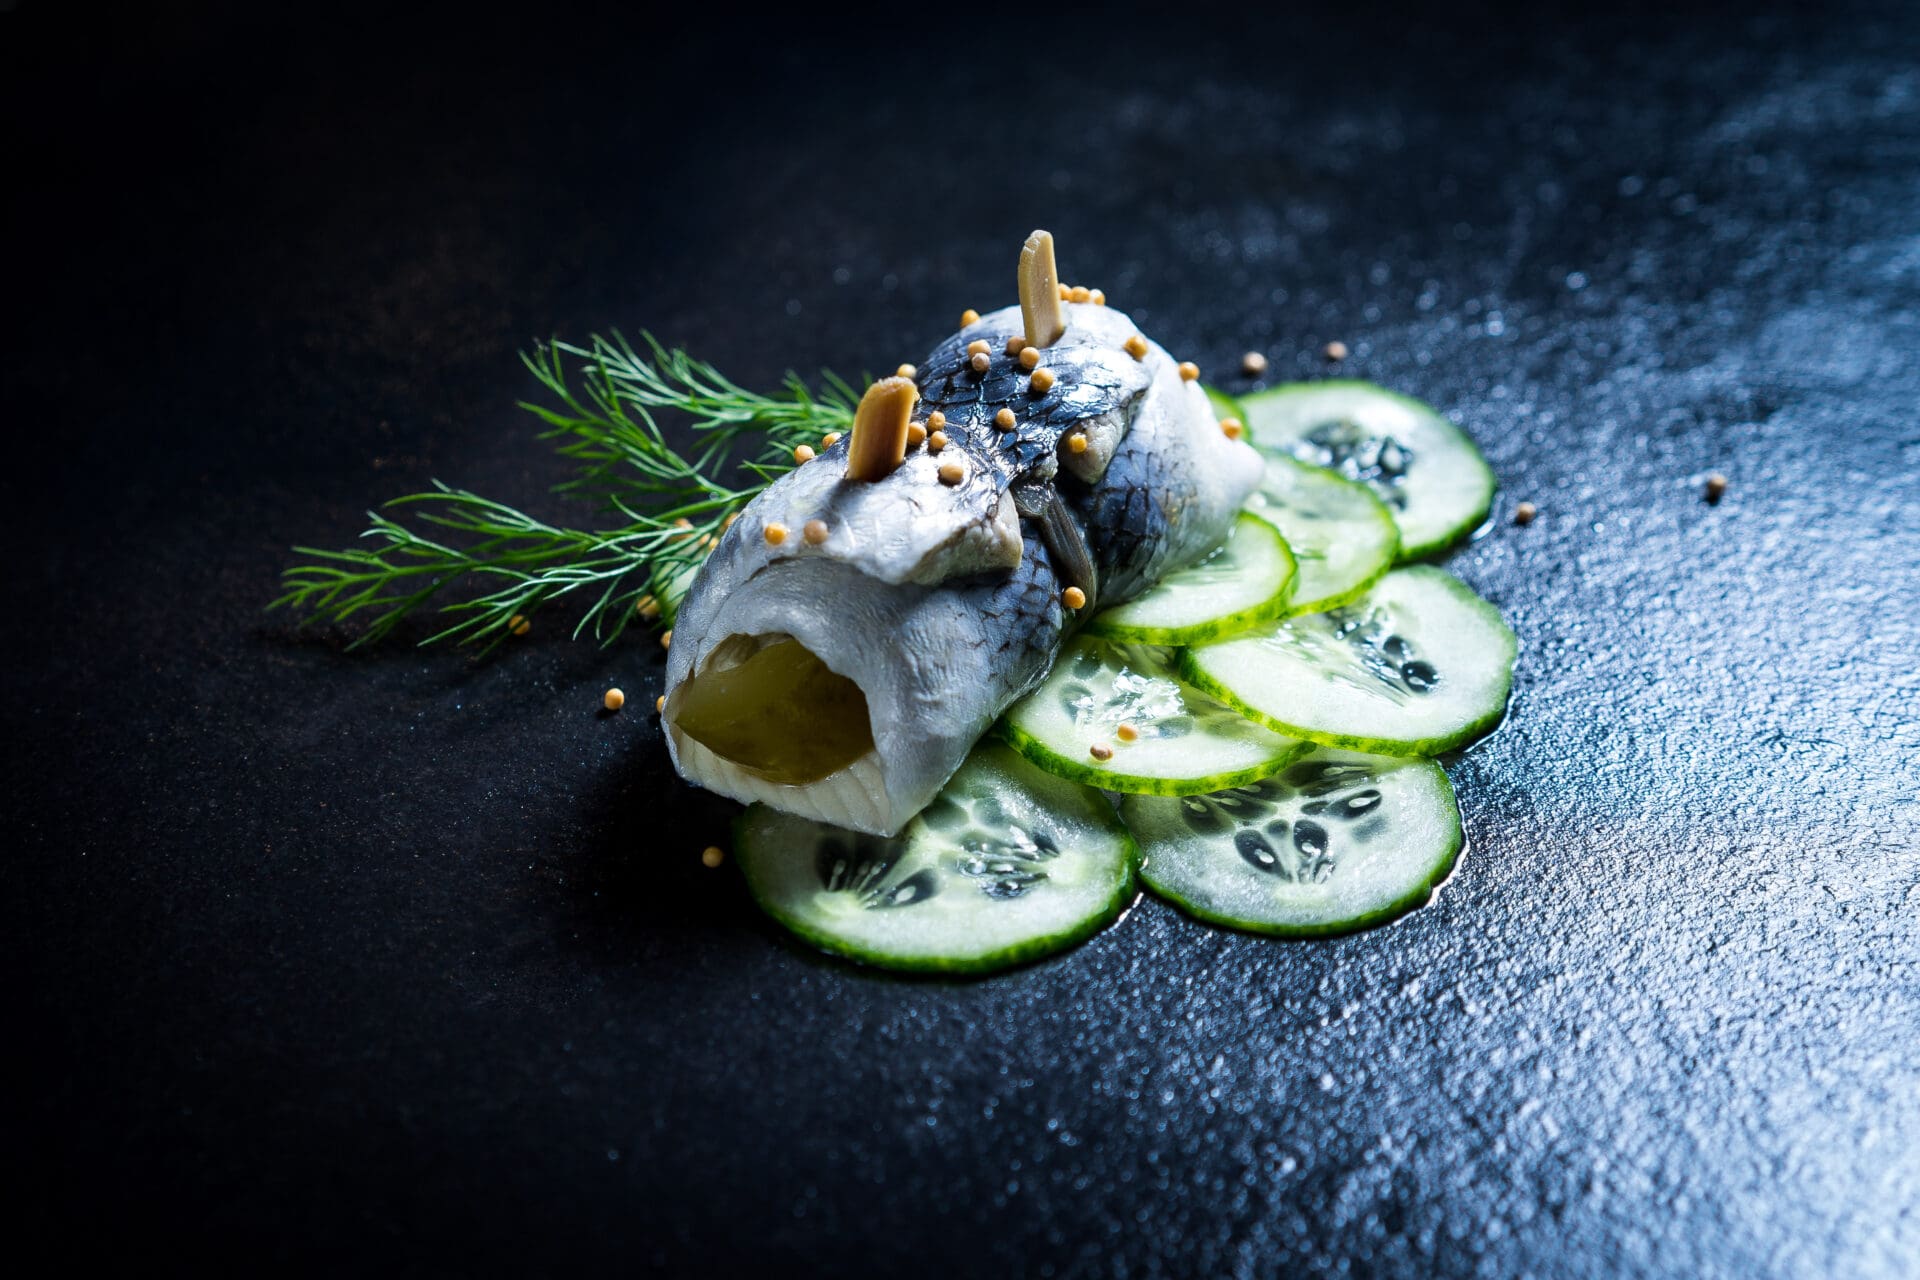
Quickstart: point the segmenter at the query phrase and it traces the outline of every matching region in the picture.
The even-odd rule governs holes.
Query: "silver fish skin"
[[[948,338],[918,366],[919,418],[941,411],[950,443],[938,456],[916,448],[894,473],[872,484],[846,480],[846,440],[775,482],[745,507],[699,573],[677,615],[668,665],[664,724],[672,758],[685,779],[723,794],[869,833],[892,835],[927,804],[1005,708],[1044,678],[1063,639],[1082,616],[1061,606],[1061,591],[1090,561],[1094,579],[1083,586],[1102,607],[1120,603],[1218,547],[1263,470],[1256,452],[1224,435],[1200,385],[1180,379],[1176,362],[1155,343],[1136,361],[1123,346],[1138,330],[1123,312],[1090,304],[1067,304],[1067,334],[1040,355],[1055,384],[1042,395],[1005,347],[1023,328],[1018,306],[992,313]],[[789,636],[864,692],[875,749],[824,779],[803,785],[774,782],[718,755],[678,727],[681,693],[696,673],[735,664],[758,645]],[[992,364],[984,376],[968,367],[967,346],[987,340]],[[942,462],[962,462],[964,482],[949,487],[937,479]],[[812,545],[798,532],[816,518],[828,526],[827,540]],[[1013,408],[1017,426],[1004,432],[993,421],[1001,408]],[[776,545],[764,536],[773,521],[794,532]],[[1076,432],[1089,442],[1078,455],[1062,446]]]

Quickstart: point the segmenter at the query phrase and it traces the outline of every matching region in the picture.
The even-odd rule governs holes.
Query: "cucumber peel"
[[[735,852],[751,893],[765,911],[787,929],[821,949],[859,962],[902,972],[984,974],[1057,952],[1093,934],[1117,917],[1134,898],[1137,845],[1102,795],[1034,767],[1002,744],[988,741],[978,745],[933,802],[895,837],[876,838],[754,804],[735,822]]]
[[[1425,403],[1360,380],[1328,380],[1281,385],[1243,398],[1248,427],[1263,444],[1366,484],[1391,511],[1401,534],[1400,563],[1430,556],[1469,536],[1486,518],[1496,481],[1482,454],[1464,432]]]
[[[1319,613],[1346,604],[1362,595],[1392,567],[1400,549],[1399,532],[1390,512],[1366,487],[1325,468],[1313,466],[1271,447],[1258,447],[1266,464],[1262,482],[1245,506],[1247,512],[1276,526],[1296,557],[1297,573],[1287,611],[1291,614]]]
[[[1170,652],[1145,646],[1116,644],[1082,636],[1063,651],[1047,679],[1005,715],[1000,731],[1016,750],[1042,768],[1085,785],[1123,793],[1177,795],[1204,793],[1249,782],[1281,770],[1305,749],[1303,743],[1261,727],[1179,678]],[[1096,748],[1112,753],[1097,759]]]
[[[1172,573],[1136,599],[1098,615],[1089,626],[1089,633],[1106,638],[1162,645],[1194,644],[1240,631],[1289,613],[1298,567],[1288,543],[1274,523],[1249,514],[1239,516],[1225,544],[1199,565]]]
[[[1465,745],[1498,724],[1508,701],[1517,642],[1497,610],[1458,580],[1435,568],[1420,566],[1392,571],[1367,595],[1345,607],[1322,614],[1292,618],[1248,634],[1185,651],[1180,670],[1192,684],[1276,732],[1335,747],[1381,755],[1430,756]]]
[[[1242,930],[1283,937],[1329,936],[1382,924],[1424,904],[1452,870],[1463,843],[1459,810],[1446,773],[1435,763],[1346,753],[1319,748],[1275,776],[1233,790],[1187,798],[1123,797],[1120,811],[1141,844],[1143,878],[1150,889],[1198,918]]]

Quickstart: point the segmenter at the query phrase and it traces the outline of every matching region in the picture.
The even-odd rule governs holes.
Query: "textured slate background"
[[[959,8],[836,29],[814,15],[704,29],[611,13],[406,21],[336,12],[275,24],[241,6],[111,19],[87,6],[27,3],[0,15],[6,298],[5,888],[11,1161],[32,1185],[20,1209],[68,1250],[409,1268],[758,1265],[871,1274],[1911,1275],[1920,1270],[1920,861],[1915,830],[1920,458],[1920,27],[1910,6],[1540,13],[1317,7],[1258,28],[1185,10],[1109,25]],[[399,647],[359,656],[261,615],[289,543],[347,541],[369,502],[439,477],[553,510],[514,354],[537,335],[647,326],[756,384],[790,367],[885,370],[928,349],[963,308],[1008,300],[1018,238],[1038,224],[1060,236],[1063,263],[1218,377],[1258,346],[1281,377],[1316,374],[1323,341],[1350,343],[1348,371],[1427,398],[1470,427],[1536,525],[1499,525],[1451,566],[1505,609],[1525,645],[1511,723],[1454,767],[1472,849],[1436,905],[1392,927],[1328,944],[1282,945],[1202,928],[1152,900],[1067,957],[986,983],[896,982],[809,955],[755,916],[733,871],[697,865],[727,810],[672,783],[651,717],[595,714],[610,682],[649,702],[662,666],[654,647],[566,644],[555,621],[488,665]],[[1024,48],[1055,69],[1028,109]],[[1698,497],[1713,469],[1733,480],[1717,508]]]

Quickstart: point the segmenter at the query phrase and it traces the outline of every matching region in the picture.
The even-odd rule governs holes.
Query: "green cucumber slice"
[[[1327,613],[1291,618],[1244,636],[1188,649],[1181,669],[1192,683],[1275,731],[1332,746],[1393,756],[1430,756],[1471,742],[1499,721],[1509,694],[1517,641],[1495,608],[1448,574],[1428,566],[1394,570],[1363,598]]]
[[[1494,475],[1477,448],[1461,430],[1424,403],[1365,382],[1337,380],[1283,385],[1244,397],[1248,427],[1263,444],[1367,484],[1392,513],[1401,533],[1401,562],[1427,556],[1469,535],[1485,518],[1495,489]]]
[[[1216,416],[1222,419],[1231,418],[1239,420],[1244,426],[1246,422],[1246,411],[1240,402],[1232,396],[1212,386],[1203,383],[1202,388],[1210,403]]]
[[[1044,769],[1077,782],[1117,792],[1169,795],[1204,793],[1249,782],[1279,770],[1304,750],[1304,744],[1261,727],[1181,680],[1168,650],[1080,637],[1064,649],[1044,683],[1010,709],[1002,723],[1002,734],[1024,755]],[[1090,754],[1096,743],[1113,752],[1105,761]],[[1129,742],[1118,732],[1126,724],[1138,735]]]
[[[1259,447],[1267,466],[1260,486],[1248,501],[1246,511],[1277,526],[1296,558],[1298,570],[1287,610],[1289,614],[1317,613],[1345,604],[1365,593],[1392,566],[1399,549],[1399,533],[1389,510],[1365,487],[1324,468],[1307,464],[1271,447]]]
[[[1091,633],[1108,638],[1166,645],[1190,644],[1229,634],[1287,614],[1296,576],[1295,558],[1275,524],[1244,513],[1238,518],[1225,543],[1200,564],[1170,574],[1144,594],[1123,605],[1097,615],[1088,628]]]
[[[863,835],[754,804],[735,824],[736,855],[754,898],[779,924],[824,950],[882,968],[916,972],[985,973],[1063,950],[1115,919],[1135,895],[1136,845],[1103,796],[1034,767],[1002,744],[980,743],[933,802],[894,838]]]
[[[1142,877],[1153,891],[1201,919],[1244,930],[1284,937],[1335,935],[1386,922],[1426,902],[1452,869],[1463,842],[1456,799],[1443,769],[1429,761],[1396,759],[1317,749],[1280,774],[1224,793],[1181,798],[1123,797],[1120,811],[1141,844]]]

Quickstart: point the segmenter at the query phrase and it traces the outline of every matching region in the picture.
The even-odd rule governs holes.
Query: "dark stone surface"
[[[1920,1270],[1920,866],[1915,832],[1920,460],[1920,28],[1909,5],[1559,15],[1319,8],[1257,30],[1187,12],[1023,28],[1017,9],[882,20],[837,32],[812,15],[709,33],[611,14],[404,22],[339,14],[273,26],[254,7],[117,20],[32,0],[0,16],[5,195],[9,555],[4,806],[12,1159],[31,1187],[13,1206],[65,1249],[177,1263],[223,1254],[407,1270],[762,1267],[878,1274],[1911,1275]],[[1348,372],[1427,398],[1469,426],[1535,524],[1497,527],[1450,563],[1512,619],[1525,646],[1511,722],[1454,767],[1472,849],[1436,904],[1392,927],[1321,945],[1282,945],[1201,927],[1153,900],[1067,957],[988,982],[897,982],[812,956],[755,916],[733,871],[698,866],[727,809],[673,784],[646,705],[662,665],[644,641],[601,652],[546,627],[491,664],[398,647],[355,657],[261,615],[289,543],[344,543],[371,501],[440,477],[537,505],[554,475],[512,403],[531,389],[513,354],[537,335],[647,326],[755,385],[790,367],[884,370],[929,348],[963,308],[1008,300],[1019,239],[1036,224],[1056,232],[1066,275],[1102,286],[1172,348],[1221,375],[1257,346],[1281,377],[1318,374],[1321,343],[1349,342]],[[1028,46],[1059,67],[1042,119],[1016,90]],[[1711,470],[1732,479],[1717,507],[1699,498]],[[636,709],[596,714],[612,682]]]

